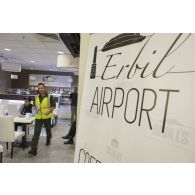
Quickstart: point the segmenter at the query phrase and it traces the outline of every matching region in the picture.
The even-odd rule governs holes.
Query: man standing
[[[65,141],[64,144],[73,144],[73,140],[75,136],[76,132],[76,122],[75,120],[72,124],[70,129],[67,135],[61,138],[66,139],[68,139],[68,141]]]
[[[33,155],[37,155],[37,148],[40,135],[43,124],[44,126],[45,127],[47,136],[46,141],[46,145],[50,145],[50,141],[52,136],[51,131],[51,119],[53,116],[53,114],[52,113],[55,107],[55,104],[53,96],[48,94],[45,88],[45,87],[44,83],[39,83],[38,86],[38,93],[35,97],[35,108],[36,112],[35,119],[35,124],[34,135],[32,139],[31,149],[29,152],[29,154]]]
[[[77,110],[77,103],[78,93],[77,92],[78,90],[76,86],[74,89],[74,92],[70,94],[69,98],[71,102],[71,125],[75,120],[76,122]]]

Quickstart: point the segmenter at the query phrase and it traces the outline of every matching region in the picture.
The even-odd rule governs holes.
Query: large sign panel
[[[195,34],[184,34],[180,33],[176,34],[136,33],[127,33],[123,34],[93,34],[91,37],[88,55],[79,123],[77,131],[77,138],[75,158],[75,162],[195,162],[195,92],[194,88],[195,78]]]
[[[57,87],[71,87],[72,77],[70,76],[51,75],[46,75],[34,74],[30,74],[29,77],[29,85],[32,86],[37,86],[39,82],[40,83],[44,83],[46,85],[44,86]]]

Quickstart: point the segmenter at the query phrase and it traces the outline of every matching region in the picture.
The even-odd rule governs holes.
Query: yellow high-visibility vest
[[[51,113],[47,115],[45,113],[49,111],[51,107],[50,104],[50,96],[48,93],[48,96],[43,98],[43,100],[44,101],[40,102],[39,95],[36,95],[35,98],[35,105],[36,107],[40,107],[40,110],[37,114],[36,112],[35,118],[38,119],[48,119],[53,117],[53,114]]]

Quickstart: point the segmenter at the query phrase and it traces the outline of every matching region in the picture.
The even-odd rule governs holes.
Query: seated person
[[[24,103],[20,108],[20,112],[19,110],[20,114],[20,115],[25,116],[27,112],[28,113],[33,113],[33,105],[31,103],[31,98],[30,97],[26,97],[25,99],[24,97]],[[23,129],[24,127],[25,129],[24,124],[20,123],[15,123],[15,131],[17,131],[18,126],[23,126]]]
[[[22,115],[26,115],[26,113],[32,113],[33,111],[33,105],[31,103],[31,98],[30,97],[26,97],[25,99],[24,97],[24,104],[21,106],[20,111],[21,116]]]
[[[73,144],[73,138],[75,137],[76,131],[76,121],[74,121],[71,126],[69,132],[66,136],[62,137],[63,139],[67,139],[69,140],[63,143],[65,144]]]

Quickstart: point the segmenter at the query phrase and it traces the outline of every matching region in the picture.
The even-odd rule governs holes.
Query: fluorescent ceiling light
[[[32,60],[29,62],[35,63],[33,62],[37,62]]]
[[[60,51],[56,52],[59,54],[64,54],[64,52]]]
[[[3,50],[7,51],[11,51],[11,49],[6,48]]]
[[[68,68],[78,68],[79,66],[79,58],[73,58],[73,56],[69,54],[64,54],[62,55],[58,55],[57,58],[57,68],[61,70],[66,70]]]
[[[18,75],[11,74],[11,79],[18,79]]]

